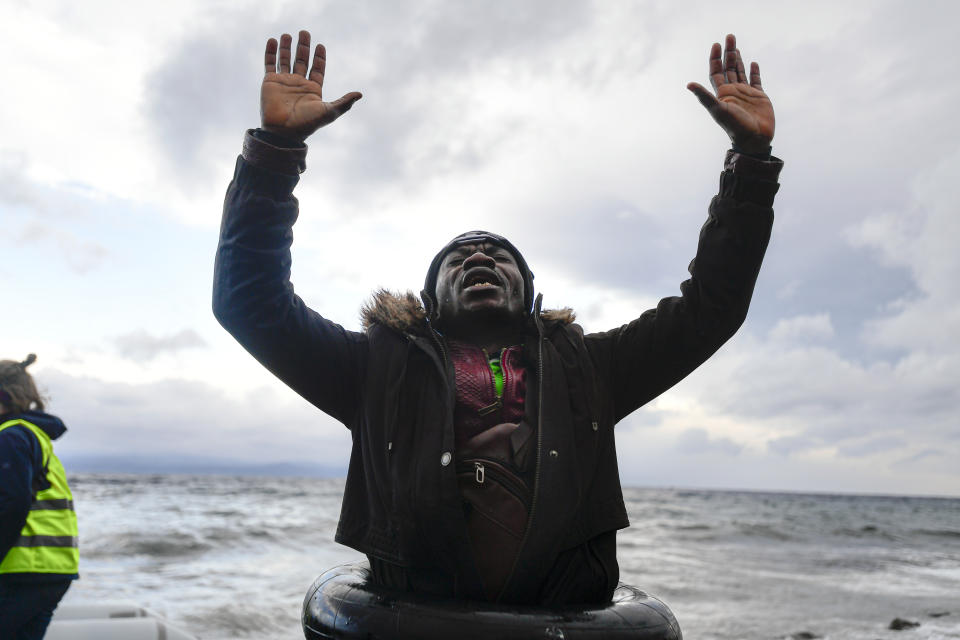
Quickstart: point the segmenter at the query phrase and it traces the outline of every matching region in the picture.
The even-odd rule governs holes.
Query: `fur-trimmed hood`
[[[375,291],[360,309],[363,331],[368,331],[372,325],[378,324],[402,332],[415,332],[426,329],[426,311],[420,299],[411,291],[400,293],[381,288]],[[575,313],[570,307],[540,311],[541,320],[546,323],[572,324],[575,320]]]

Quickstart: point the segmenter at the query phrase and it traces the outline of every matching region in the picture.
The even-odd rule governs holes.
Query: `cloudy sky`
[[[265,38],[305,28],[328,47],[327,95],[360,89],[365,97],[342,119],[311,138],[307,169],[297,190],[303,212],[295,230],[294,285],[309,305],[348,327],[359,328],[358,308],[376,286],[419,290],[428,261],[445,240],[466,228],[488,228],[512,238],[532,266],[547,306],[573,306],[586,330],[604,330],[628,321],[663,297],[679,293],[728,142],[685,85],[706,81],[708,47],[734,31],[746,60],[758,60],[778,117],[774,153],[785,161],[773,235],[746,325],[709,363],[617,427],[623,482],[643,485],[960,495],[960,184],[960,131],[954,45],[960,9],[954,2],[648,2],[611,0],[270,2],[173,0],[154,10],[136,2],[1,1],[0,30],[8,55],[0,113],[0,210],[5,248],[0,268],[4,306],[0,359],[39,354],[33,373],[71,430],[58,447],[64,462],[78,469],[229,470],[343,473],[350,446],[349,432],[273,379],[220,328],[209,311],[212,265],[223,196],[246,128],[258,125],[258,94]]]

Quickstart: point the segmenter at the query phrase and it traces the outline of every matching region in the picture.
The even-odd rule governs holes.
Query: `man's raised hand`
[[[334,121],[351,108],[362,96],[359,92],[350,92],[331,102],[325,102],[322,97],[322,87],[325,73],[326,53],[323,44],[317,44],[310,69],[310,33],[302,29],[299,34],[293,65],[291,71],[291,51],[292,37],[288,34],[282,34],[279,44],[273,37],[267,41],[264,59],[265,73],[261,89],[261,128],[266,130],[301,142],[318,129]]]
[[[715,95],[698,83],[692,82],[687,85],[715,120],[727,133],[734,145],[743,152],[762,154],[767,153],[774,135],[775,121],[772,103],[764,92],[761,83],[759,65],[755,62],[751,63],[749,79],[746,74],[743,62],[733,34],[726,35],[725,46],[722,58],[720,43],[714,43],[711,48],[709,63],[709,74]]]

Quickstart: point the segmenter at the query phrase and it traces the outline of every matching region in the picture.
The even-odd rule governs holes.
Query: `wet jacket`
[[[50,483],[43,462],[43,450],[38,438],[28,427],[21,424],[15,424],[0,431],[0,560],[6,560],[9,552],[19,540],[37,494],[50,489]],[[75,562],[58,562],[52,567],[39,566],[36,571],[27,572],[0,573],[0,582],[44,582],[69,580],[77,577]],[[0,415],[0,425],[19,420],[28,422],[41,429],[52,440],[56,440],[67,430],[61,420],[55,416],[38,411],[27,411],[22,413]],[[71,505],[70,510],[71,520],[62,526],[75,532],[76,527]],[[55,510],[43,515],[48,516],[56,515],[60,510]]]
[[[350,331],[314,312],[295,294],[290,280],[292,229],[299,210],[292,192],[306,151],[279,149],[248,134],[226,197],[215,270],[213,305],[217,319],[254,357],[304,398],[351,429],[353,445],[336,541],[429,580],[430,587],[459,597],[484,598],[470,549],[454,463],[454,372],[441,335],[432,328],[419,298],[378,291],[364,310],[364,331]],[[718,195],[713,201],[681,296],[667,298],[629,324],[603,333],[584,334],[570,311],[542,311],[539,296],[527,327],[525,362],[532,363],[525,418],[537,426],[536,469],[530,523],[513,573],[501,597],[502,602],[583,602],[583,594],[557,587],[571,571],[591,592],[612,591],[618,576],[613,531],[629,526],[617,468],[613,425],[687,375],[720,347],[743,322],[770,233],[780,160],[758,161],[729,152]]]

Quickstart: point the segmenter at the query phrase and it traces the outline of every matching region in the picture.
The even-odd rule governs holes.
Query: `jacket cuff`
[[[253,129],[246,131],[243,144],[242,156],[245,161],[252,165],[278,173],[297,176],[305,171],[306,167],[305,160],[308,146],[304,145],[295,148],[281,147],[259,138],[255,134]]]
[[[772,206],[776,194],[779,189],[778,178],[784,162],[773,156],[768,160],[762,160],[730,150],[726,155],[723,172],[720,179],[719,196],[766,206]]]

